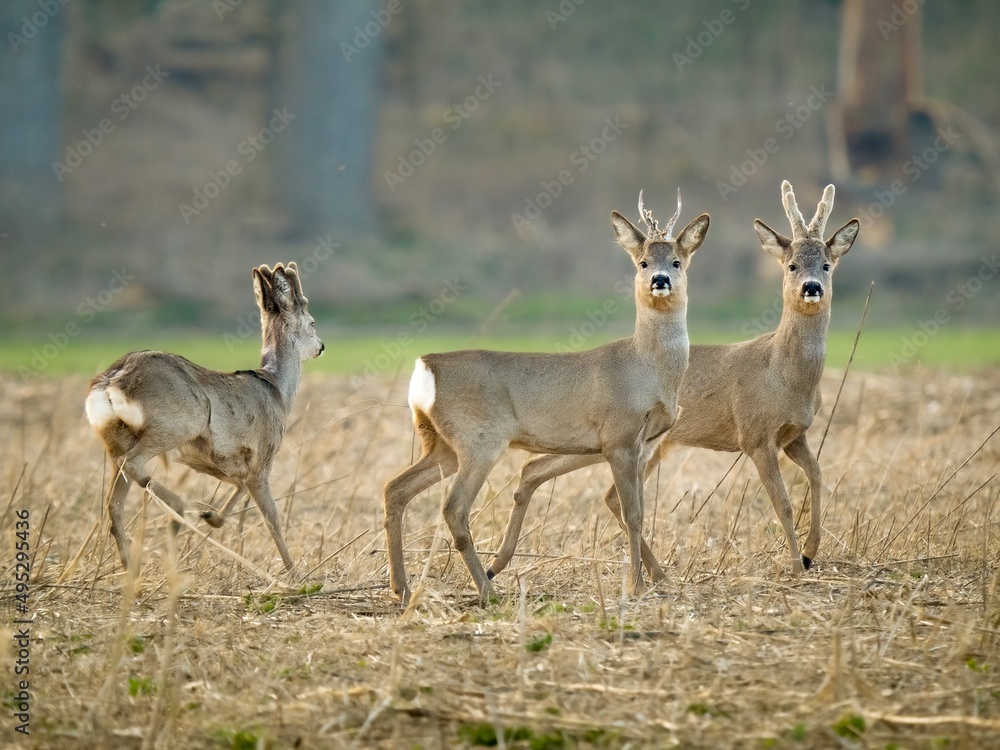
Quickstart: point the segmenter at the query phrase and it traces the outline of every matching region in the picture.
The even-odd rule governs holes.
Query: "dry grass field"
[[[15,624],[1,625],[3,713],[0,743],[45,748],[106,747],[246,748],[263,747],[445,748],[490,745],[511,748],[996,748],[1000,731],[1000,481],[1000,435],[1000,373],[953,374],[915,369],[905,376],[850,372],[820,458],[826,486],[823,541],[814,569],[792,578],[783,537],[750,462],[733,454],[678,450],[647,485],[646,534],[669,576],[638,602],[623,598],[624,538],[601,501],[610,474],[604,465],[542,486],[528,514],[517,558],[496,580],[500,599],[482,609],[439,516],[440,485],[411,503],[406,524],[408,573],[420,580],[415,605],[405,612],[388,595],[380,497],[383,482],[408,463],[415,449],[405,398],[405,375],[359,401],[341,376],[306,375],[272,480],[299,573],[284,577],[276,551],[255,507],[213,531],[197,518],[198,503],[221,502],[218,483],[175,464],[155,467],[153,474],[188,498],[190,525],[168,544],[168,517],[158,503],[134,490],[127,501],[131,533],[142,540],[142,570],[134,580],[122,572],[102,514],[102,490],[109,480],[101,446],[82,414],[86,379],[0,383],[3,599],[11,624],[17,617],[14,580],[16,511],[30,510],[30,736],[16,734]],[[502,536],[521,453],[511,452],[496,468],[474,509],[473,532],[485,561]],[[810,438],[820,444],[842,374],[829,368],[824,383],[825,405]],[[806,487],[796,466],[782,462],[796,506]]]

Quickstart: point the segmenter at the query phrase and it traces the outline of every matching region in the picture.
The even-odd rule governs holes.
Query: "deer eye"
[[[679,260],[675,260],[672,265],[675,269],[679,269],[681,266],[681,264]]]
[[[796,271],[797,268],[795,264],[793,263],[788,265],[788,270],[793,272]]]
[[[645,261],[640,261],[640,267],[644,269],[648,267],[648,263]]]
[[[830,264],[828,263],[824,263],[823,266],[823,270],[825,271],[829,271],[830,269]]]

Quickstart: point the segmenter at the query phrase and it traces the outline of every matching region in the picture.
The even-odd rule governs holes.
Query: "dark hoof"
[[[204,511],[199,514],[201,518],[214,528],[220,528],[223,524],[223,518],[214,511]]]
[[[804,555],[803,554],[802,559],[803,568],[808,571],[812,565],[812,559]]]
[[[489,580],[493,580],[494,576],[495,578],[495,573],[491,570],[487,570],[486,574],[488,579]]]

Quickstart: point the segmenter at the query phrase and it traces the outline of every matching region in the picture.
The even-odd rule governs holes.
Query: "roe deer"
[[[252,270],[256,302],[260,309],[263,342],[260,369],[226,373],[209,370],[177,355],[154,351],[128,353],[91,381],[86,403],[87,418],[103,440],[115,473],[106,500],[112,533],[124,567],[129,568],[129,544],[122,518],[123,506],[131,481],[154,492],[179,514],[183,514],[183,503],[177,495],[151,479],[145,468],[149,460],[167,451],[178,448],[180,463],[235,486],[220,514],[210,511],[200,514],[211,526],[220,527],[228,510],[248,491],[259,507],[287,571],[294,567],[280,530],[279,519],[269,485],[269,475],[300,380],[303,361],[320,356],[325,348],[316,333],[314,320],[309,313],[295,262],[270,268],[264,264]],[[178,525],[175,521],[170,528],[174,534]]]
[[[764,249],[779,261],[784,273],[782,289],[783,313],[777,330],[734,345],[691,345],[689,367],[678,394],[681,412],[669,434],[662,438],[646,467],[646,477],[674,444],[747,454],[753,462],[784,531],[791,554],[793,572],[798,573],[810,566],[820,543],[821,472],[805,435],[821,405],[820,380],[823,371],[832,296],[832,273],[839,259],[849,251],[859,232],[860,222],[853,218],[824,242],[823,233],[834,202],[834,185],[827,186],[812,221],[807,226],[797,206],[790,183],[782,181],[782,201],[793,231],[791,240],[756,219],[753,226]],[[599,462],[600,456],[549,455],[530,458],[522,467],[509,523],[489,574],[499,574],[512,558],[530,498],[539,485],[556,476]],[[810,527],[801,560],[795,535],[792,509],[779,469],[778,453],[780,449],[807,474],[811,503]],[[641,540],[642,560],[655,582],[665,575],[645,540]],[[604,499],[621,524],[622,516],[618,495],[611,486]]]
[[[406,506],[415,495],[457,471],[456,479],[444,502],[442,513],[482,600],[492,595],[492,585],[476,554],[469,526],[470,507],[493,466],[509,446],[540,453],[600,454],[610,463],[618,492],[631,555],[629,586],[634,596],[644,592],[640,555],[642,520],[641,468],[645,443],[669,429],[677,417],[677,391],[688,362],[686,271],[692,256],[704,240],[711,221],[706,213],[693,220],[674,240],[670,234],[680,212],[680,191],[677,211],[662,231],[639,199],[640,216],[647,225],[648,236],[615,210],[610,216],[619,244],[630,254],[637,269],[634,282],[637,313],[635,335],[586,351],[560,354],[514,353],[476,350],[427,355],[417,359],[409,390],[409,403],[422,446],[422,456],[385,485],[384,496],[390,587],[406,603],[410,596],[403,560],[402,520]]]

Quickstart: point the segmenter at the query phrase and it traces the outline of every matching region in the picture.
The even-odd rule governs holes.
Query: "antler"
[[[677,209],[665,227],[665,239],[671,239],[672,231],[674,226],[680,215],[682,203],[681,202],[681,192],[678,186],[677,193]]]
[[[653,218],[652,212],[644,207],[643,196],[643,191],[640,189],[638,208],[640,214],[640,218],[647,228],[647,234],[650,239],[663,240],[670,240],[673,228],[680,214],[681,208],[681,197],[680,188],[678,188],[677,195],[677,210],[668,222],[663,230],[659,230],[658,221]]]
[[[833,184],[829,184],[824,190],[822,198],[818,206],[815,214],[808,227],[808,233],[822,240],[825,229],[826,223],[832,211],[834,200],[835,188]]]
[[[804,219],[797,205],[791,184],[786,179],[781,184],[782,198],[782,202],[787,216],[791,224],[792,230],[793,238],[797,238],[807,236],[808,232]]]
[[[649,238],[659,238],[662,234],[658,227],[658,221],[654,219],[652,212],[644,208],[643,193],[642,188],[639,195],[638,206],[640,220],[647,226],[647,234]]]

